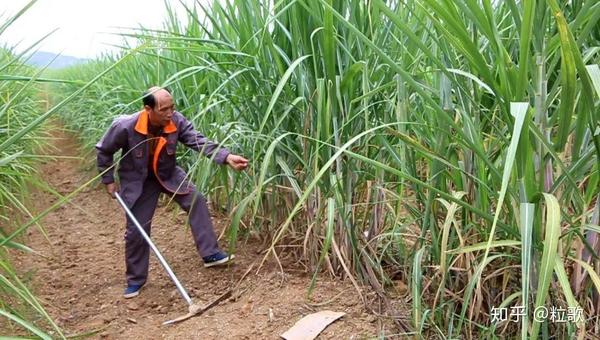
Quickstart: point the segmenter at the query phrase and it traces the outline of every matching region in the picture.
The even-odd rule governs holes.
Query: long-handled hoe
[[[133,222],[143,237],[149,245],[161,264],[164,268],[173,282],[174,282],[180,294],[187,303],[189,307],[188,309],[188,313],[175,319],[163,322],[163,325],[175,323],[186,320],[194,316],[200,315],[209,309],[215,306],[222,301],[228,298],[233,294],[231,289],[226,292],[211,302],[204,306],[193,303],[193,302],[182,285],[173,272],[168,264],[150,238],[139,223],[132,213],[128,208],[118,193],[115,193],[116,198],[129,217]]]

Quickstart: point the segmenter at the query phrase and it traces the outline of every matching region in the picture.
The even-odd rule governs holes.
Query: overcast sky
[[[58,27],[56,32],[42,43],[40,50],[79,57],[93,58],[101,53],[115,49],[105,44],[118,44],[122,38],[107,33],[113,33],[118,31],[117,27],[139,27],[140,24],[148,28],[161,28],[166,15],[165,0],[38,0],[31,8],[4,32],[0,36],[0,46],[16,47],[18,52]],[[30,0],[0,0],[0,25],[26,5]],[[182,18],[185,18],[185,11],[177,0],[166,0],[175,8]],[[188,4],[193,4],[192,0],[184,0]]]

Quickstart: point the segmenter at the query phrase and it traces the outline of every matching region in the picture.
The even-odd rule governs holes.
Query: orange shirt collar
[[[144,135],[148,135],[148,130],[149,116],[146,110],[144,110],[139,113],[138,119],[134,128],[137,132]],[[170,120],[168,124],[163,128],[163,132],[166,133],[172,133],[177,131],[176,125],[174,124],[172,120]]]

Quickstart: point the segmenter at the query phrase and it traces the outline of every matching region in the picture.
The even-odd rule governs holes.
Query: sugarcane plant
[[[89,151],[114,116],[140,110],[140,94],[150,85],[168,86],[180,111],[192,120],[200,131],[252,160],[252,169],[244,174],[232,174],[189,152],[181,155],[199,188],[208,192],[214,207],[230,213],[230,247],[245,237],[256,236],[267,243],[267,256],[300,258],[315,273],[308,294],[324,272],[351,280],[361,295],[361,284],[370,284],[403,331],[423,336],[459,336],[584,337],[598,333],[600,325],[594,316],[599,309],[599,228],[600,80],[600,3],[592,1],[388,0],[283,0],[279,1],[229,0],[187,4],[185,21],[170,10],[162,29],[132,29],[124,35],[123,51],[136,48],[135,57],[121,63],[65,107],[65,121],[82,132]],[[109,54],[91,63],[62,71],[59,77],[84,82],[120,58]],[[545,310],[577,311],[577,317],[561,322],[535,313]],[[57,85],[53,94],[62,99],[76,88],[71,82]],[[412,294],[398,296],[392,291],[401,282],[407,282]],[[502,310],[513,312],[508,319],[497,313]]]

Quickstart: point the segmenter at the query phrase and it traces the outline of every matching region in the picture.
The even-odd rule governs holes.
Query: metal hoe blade
[[[201,306],[193,304],[189,306],[189,312],[186,314],[177,318],[163,322],[163,325],[174,324],[202,314],[211,308],[217,305],[222,301],[232,296],[232,290],[229,290],[205,306]]]

